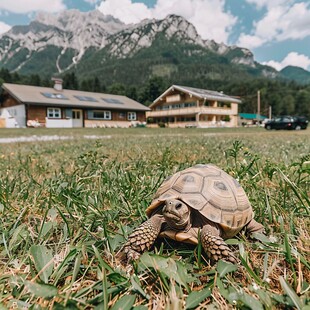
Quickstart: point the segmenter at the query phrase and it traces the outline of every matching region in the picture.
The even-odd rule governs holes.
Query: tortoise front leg
[[[163,215],[154,215],[149,219],[145,222],[139,226],[129,235],[128,240],[121,250],[126,256],[128,261],[138,259],[143,252],[150,249],[154,243],[158,236],[160,232],[162,224],[164,221]]]
[[[206,253],[210,259],[216,262],[221,259],[232,263],[237,263],[238,261],[231,250],[228,246],[220,236],[220,232],[219,229],[214,226],[207,224],[202,229],[200,235],[201,240],[203,248]]]

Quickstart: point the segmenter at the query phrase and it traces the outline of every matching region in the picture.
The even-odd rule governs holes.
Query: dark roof
[[[239,115],[241,118],[248,119],[258,119],[258,118],[262,119],[266,119],[268,117],[261,115],[257,114],[245,113],[239,113]]]
[[[101,93],[89,92],[74,90],[62,89],[64,90],[59,91],[53,88],[33,86],[14,84],[4,83],[1,87],[19,101],[26,104],[47,105],[70,107],[116,109],[123,110],[146,111],[151,109],[136,101],[125,96]]]

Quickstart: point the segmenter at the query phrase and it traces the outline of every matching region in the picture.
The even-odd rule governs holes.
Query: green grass
[[[310,217],[310,131],[266,131],[260,128],[222,129],[150,129],[138,128],[129,130],[115,129],[54,129],[0,130],[0,140],[5,137],[58,135],[71,136],[70,140],[60,141],[20,142],[0,145],[0,308],[67,309],[202,309],[212,305],[221,309],[229,308],[248,309],[305,309],[310,306],[309,294],[310,272]],[[221,261],[216,265],[210,265],[206,257],[199,247],[192,247],[170,241],[157,242],[153,250],[143,255],[140,260],[126,267],[121,266],[115,255],[131,231],[146,219],[144,211],[150,203],[157,188],[168,175],[198,163],[214,163],[239,180],[249,197],[255,211],[255,218],[264,225],[269,238],[259,235],[253,240],[248,239],[242,234],[228,243],[238,252],[241,262],[238,267]]]

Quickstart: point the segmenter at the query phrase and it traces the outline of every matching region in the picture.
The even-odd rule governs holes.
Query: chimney
[[[54,81],[54,89],[57,91],[62,91],[63,89],[62,85],[63,81],[61,78],[52,78],[52,81]]]

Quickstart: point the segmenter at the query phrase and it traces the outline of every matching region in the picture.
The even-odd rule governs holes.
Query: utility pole
[[[258,115],[257,114],[258,123],[259,125],[260,119],[260,92],[258,89],[257,94],[257,113]]]
[[[272,117],[272,106],[269,106],[269,119],[273,118]]]

